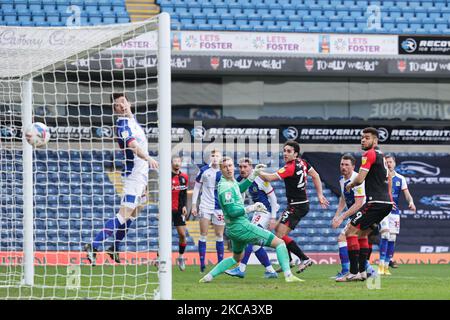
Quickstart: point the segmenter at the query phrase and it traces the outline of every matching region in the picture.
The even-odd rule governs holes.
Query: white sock
[[[121,213],[117,213],[116,216],[119,221],[121,224],[125,224],[126,222],[126,220],[122,217],[123,216],[119,214]]]
[[[245,272],[246,270],[246,265],[242,263],[239,264],[239,269],[241,272]]]
[[[292,274],[291,270],[286,270],[288,271],[284,271],[284,275],[285,277],[289,277],[293,275]]]
[[[271,273],[275,273],[275,271],[272,265],[271,265],[267,267],[266,266],[266,271]]]
[[[213,278],[213,276],[209,273],[206,275],[205,275],[204,279],[207,281],[211,281]]]

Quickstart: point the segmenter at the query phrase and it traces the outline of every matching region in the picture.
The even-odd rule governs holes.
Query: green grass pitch
[[[314,265],[299,276],[306,282],[298,283],[285,283],[282,275],[277,279],[263,279],[264,269],[260,266],[249,266],[244,279],[235,278],[225,275],[221,275],[212,282],[199,284],[198,280],[202,277],[197,266],[188,266],[185,272],[180,272],[176,266],[173,270],[173,298],[179,300],[238,299],[289,300],[318,299],[425,299],[450,299],[450,270],[448,265],[402,265],[397,269],[392,269],[392,276],[382,276],[379,281],[366,282],[344,283],[337,283],[328,277],[335,274],[340,266],[334,265]],[[66,267],[36,267],[36,287],[5,287],[0,284],[0,299],[52,299],[97,299],[100,292],[103,299],[133,299],[133,295],[139,299],[150,298],[156,285],[146,283],[156,281],[155,267],[148,268],[153,273],[147,274],[147,267],[141,266],[113,266],[98,267],[82,266],[81,271],[81,289],[66,289]],[[4,284],[6,268],[0,267],[0,282]],[[46,273],[45,282],[42,275]],[[113,283],[116,287],[111,289]]]

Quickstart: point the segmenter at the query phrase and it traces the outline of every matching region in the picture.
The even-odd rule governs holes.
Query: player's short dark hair
[[[238,164],[244,163],[248,163],[249,165],[253,165],[253,163],[251,159],[247,157],[244,157],[238,160]]]
[[[379,138],[379,134],[377,129],[373,127],[368,127],[362,130],[363,135],[364,134],[369,133],[376,137],[377,138]]]
[[[300,147],[299,143],[293,140],[289,140],[285,142],[283,148],[286,146],[290,146],[294,148],[294,152],[298,152],[296,153],[300,154]]]
[[[172,154],[171,161],[173,161],[175,159],[179,158],[179,159],[183,158],[179,155],[177,154],[173,155]]]
[[[115,100],[121,97],[125,97],[127,100],[128,102],[128,98],[125,93],[121,92],[115,92],[117,93],[113,93],[111,97],[111,103],[114,103]]]
[[[353,166],[355,166],[356,162],[356,160],[354,156],[348,153],[344,154],[341,158],[341,160],[350,160]]]
[[[392,158],[395,162],[396,160],[396,159],[394,155],[392,154],[388,154],[384,156],[386,157],[384,158]]]

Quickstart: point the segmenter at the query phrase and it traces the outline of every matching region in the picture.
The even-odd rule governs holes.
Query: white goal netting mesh
[[[103,251],[114,243],[114,237],[110,237],[99,249],[96,266],[91,266],[82,247],[87,243],[92,243],[96,234],[103,229],[107,220],[113,218],[119,210],[123,186],[121,172],[124,165],[124,153],[116,142],[114,133],[116,117],[113,113],[111,98],[113,92],[124,92],[132,103],[132,111],[149,139],[150,155],[158,159],[158,82],[157,65],[158,17],[141,23],[77,28],[16,28],[0,27],[3,40],[0,49],[3,57],[0,61],[0,283],[0,299],[152,299],[158,292],[158,271],[156,254],[158,250],[158,172],[149,171],[148,196],[141,213],[128,229],[118,251],[121,263],[116,263]],[[32,78],[32,121],[45,123],[50,128],[51,140],[45,147],[33,149],[33,214],[34,286],[23,285],[24,220],[22,136],[22,112],[25,80]],[[133,43],[138,37],[147,43],[144,50],[137,48]]]

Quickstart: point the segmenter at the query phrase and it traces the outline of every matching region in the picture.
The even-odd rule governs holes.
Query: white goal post
[[[143,22],[85,27],[42,28],[38,27],[0,27],[0,162],[0,242],[0,299],[172,299],[171,158],[171,56],[170,15],[162,13]],[[90,266],[86,262],[83,244],[92,240],[107,219],[115,216],[120,205],[121,180],[119,174],[124,159],[120,157],[123,152],[114,140],[114,120],[111,99],[114,92],[124,92],[132,103],[133,113],[149,139],[149,153],[159,161],[159,172],[150,171],[147,202],[142,203],[142,211],[127,231],[121,253],[122,263],[116,263],[99,251],[99,266]],[[25,140],[23,132],[28,125],[36,121],[43,122],[50,128],[51,140],[45,147],[33,149]],[[147,43],[145,51],[133,45],[133,41],[143,41]],[[157,66],[146,62],[150,57],[156,58]]]

